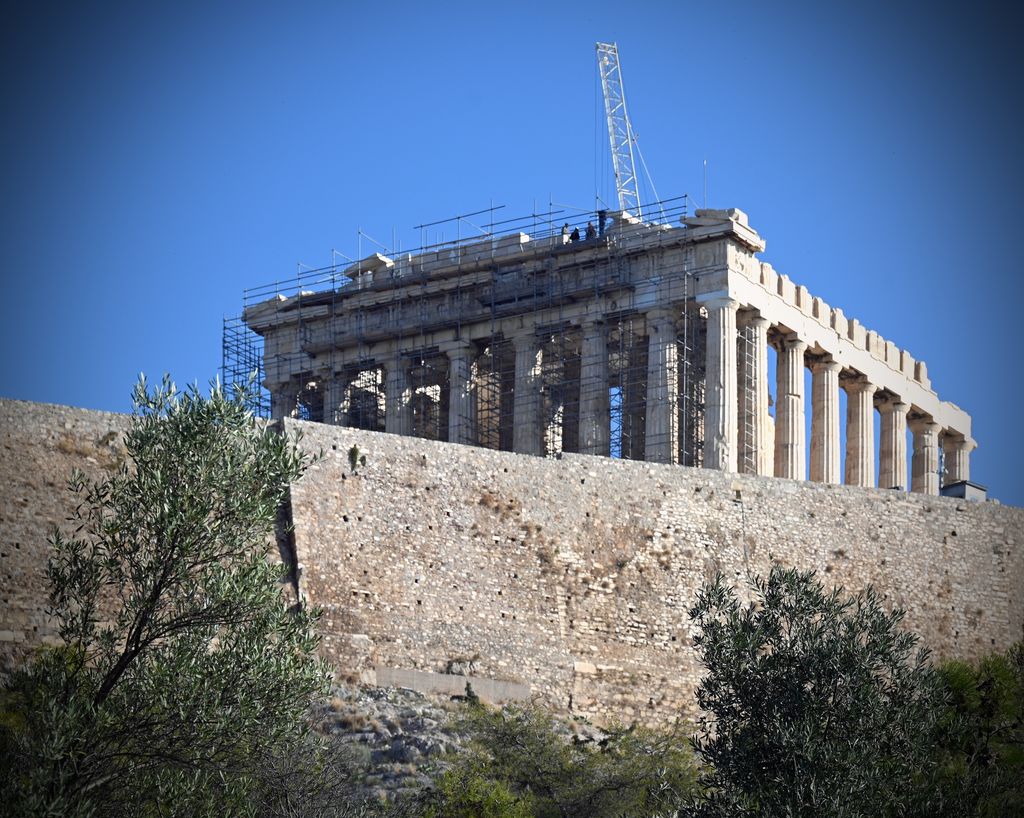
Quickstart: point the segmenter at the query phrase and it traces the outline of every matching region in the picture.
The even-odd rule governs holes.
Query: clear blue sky
[[[357,228],[389,241],[393,228],[409,247],[419,223],[500,203],[514,216],[552,198],[586,207],[609,177],[603,124],[596,115],[595,40],[618,41],[632,118],[660,195],[703,194],[702,160],[709,160],[711,206],[743,208],[767,242],[766,261],[926,362],[939,395],[961,405],[975,417],[973,476],[1004,501],[1024,506],[1020,315],[1024,292],[1019,251],[1021,58],[1014,16],[981,2],[946,12],[929,3],[674,3],[483,4],[306,3],[302,4],[27,4],[7,14],[0,40],[4,126],[0,131],[3,203],[0,395],[123,411],[138,371],[205,383],[220,365],[221,318],[239,312],[243,288],[294,275],[297,263],[328,265],[332,246],[355,256]]]

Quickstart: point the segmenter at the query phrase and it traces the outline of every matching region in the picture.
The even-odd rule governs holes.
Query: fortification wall
[[[55,405],[0,399],[0,666],[23,655],[31,646],[54,640],[54,631],[45,614],[47,599],[46,563],[49,534],[72,515],[75,499],[66,486],[74,468],[96,478],[116,468],[123,458],[120,436],[127,425],[127,416]]]
[[[854,591],[872,583],[891,604],[908,610],[907,622],[941,656],[974,657],[1020,640],[1024,626],[1024,510],[936,497],[757,477],[576,455],[553,460],[288,420],[288,428],[303,430],[303,445],[326,456],[291,492],[303,592],[325,610],[325,651],[340,665],[372,679],[375,666],[442,672],[473,660],[475,675],[523,683],[553,705],[596,718],[655,721],[673,713],[692,712],[693,691],[701,673],[692,650],[693,632],[686,613],[702,581],[718,570],[740,582],[748,572],[765,574],[773,561],[817,570],[828,580]],[[367,463],[351,474],[348,452],[354,444]]]
[[[816,570],[851,591],[872,582],[892,604],[908,609],[907,621],[940,656],[976,656],[1021,639],[1024,618],[1024,509],[943,498],[755,477],[574,455],[553,460],[289,420],[288,431],[302,430],[304,446],[325,456],[291,491],[302,592],[323,610],[324,651],[340,668],[370,681],[396,677],[395,670],[478,677],[524,685],[551,704],[595,718],[652,721],[692,709],[692,694],[699,677],[687,613],[700,583],[718,569],[733,578],[767,571],[773,560]],[[65,483],[72,466],[100,475],[118,463],[125,416],[0,399],[0,655],[7,658],[52,636],[45,618],[46,535],[72,509]],[[355,444],[367,462],[351,473],[348,453]]]

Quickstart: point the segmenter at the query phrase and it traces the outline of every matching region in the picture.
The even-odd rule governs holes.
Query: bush
[[[900,629],[903,612],[886,612],[872,589],[844,599],[837,589],[827,593],[812,573],[774,568],[767,579],[752,582],[752,602],[744,605],[720,576],[701,590],[690,615],[701,631],[694,644],[708,672],[698,689],[698,704],[706,713],[693,744],[699,756],[708,766],[702,779],[705,794],[689,807],[695,815],[822,816],[841,817],[929,814],[929,795],[919,783],[933,766],[942,694],[915,635]]]
[[[935,792],[940,796],[943,814],[951,816],[973,815],[994,818],[1001,816],[1024,815],[1024,645],[1018,643],[1004,654],[993,654],[976,663],[952,661],[939,666],[939,675],[948,700],[942,721],[941,764],[932,782]]]
[[[575,738],[549,714],[535,707],[511,706],[498,710],[481,705],[469,707],[462,727],[471,739],[469,748],[444,776],[429,802],[432,815],[473,814],[474,808],[505,809],[493,815],[570,816],[649,816],[668,808],[690,792],[697,775],[684,737],[677,731],[658,733],[637,727],[611,729],[598,741]]]

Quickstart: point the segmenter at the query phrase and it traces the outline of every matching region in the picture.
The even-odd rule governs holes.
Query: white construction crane
[[[598,68],[602,85],[619,209],[642,219],[633,151],[635,140],[627,110],[624,88],[616,43],[598,43],[596,44]]]

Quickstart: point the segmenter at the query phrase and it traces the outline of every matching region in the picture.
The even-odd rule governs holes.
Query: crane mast
[[[600,43],[596,44],[598,68],[601,79],[619,208],[637,217],[642,218],[638,191],[633,149],[634,137],[628,114],[617,47],[615,43]]]

